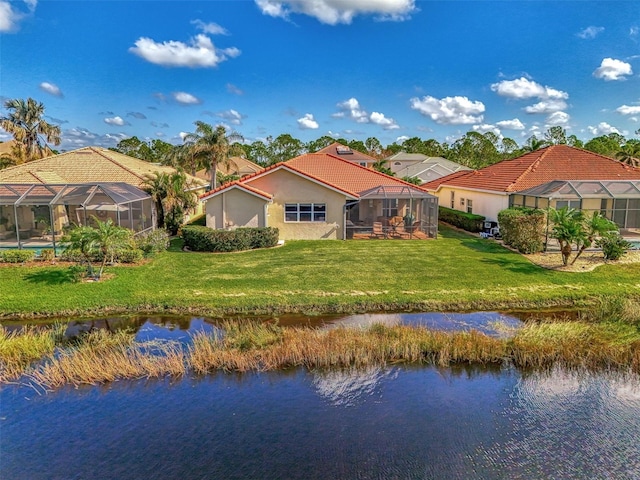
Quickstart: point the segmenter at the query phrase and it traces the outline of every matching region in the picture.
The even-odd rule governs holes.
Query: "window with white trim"
[[[467,199],[467,213],[473,213],[473,203],[471,199]]]
[[[326,222],[326,204],[322,203],[295,203],[293,204],[285,204],[285,222]]]
[[[398,215],[398,201],[397,197],[392,199],[383,199],[382,210],[382,215],[385,217],[390,218]]]

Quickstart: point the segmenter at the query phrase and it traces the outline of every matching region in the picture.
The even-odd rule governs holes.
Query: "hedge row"
[[[469,213],[461,211],[440,206],[439,209],[439,220],[467,231],[476,233],[483,230],[483,222],[486,220],[484,216]]]
[[[22,263],[33,260],[35,256],[35,251],[31,250],[19,250],[8,250],[0,252],[0,262],[13,263]]]
[[[546,220],[546,216],[544,211],[539,209],[523,208],[509,208],[498,213],[498,220],[500,227],[500,231],[504,243],[516,249],[520,252],[526,254],[541,252],[544,248],[544,235]]]
[[[194,225],[182,226],[182,231],[181,235],[185,246],[194,251],[211,252],[230,252],[272,247],[277,244],[279,236],[279,232],[277,228],[270,227],[262,228],[239,228],[232,230],[216,230],[206,227]]]

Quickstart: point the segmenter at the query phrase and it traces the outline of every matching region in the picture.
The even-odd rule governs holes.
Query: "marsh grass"
[[[427,364],[445,367],[465,364],[498,366],[507,365],[538,369],[557,367],[595,369],[613,369],[640,374],[640,330],[637,325],[638,301],[619,302],[614,305],[603,305],[601,310],[629,315],[628,320],[596,320],[594,312],[587,318],[576,320],[546,320],[530,321],[509,337],[495,338],[473,330],[452,332],[430,330],[422,326],[387,326],[378,324],[365,328],[337,328],[333,329],[285,328],[276,325],[250,321],[224,322],[218,332],[194,334],[189,345],[158,341],[136,342],[132,333],[98,330],[84,336],[76,342],[56,349],[50,345],[42,348],[43,361],[28,371],[27,377],[46,390],[64,385],[98,384],[123,379],[181,376],[191,372],[198,376],[217,371],[238,372],[263,371],[301,367],[309,369],[335,369],[376,367],[400,363]],[[35,350],[29,350],[28,361],[17,355],[3,357],[16,364],[8,367],[8,372],[25,372],[25,362],[30,363],[37,357]],[[20,334],[30,338],[37,334],[29,329]]]
[[[55,348],[63,342],[65,329],[64,324],[56,324],[51,328],[44,329],[31,326],[10,332],[0,325],[0,383],[7,382],[18,378],[27,371],[31,364],[54,352]]]
[[[128,332],[119,332],[111,333],[105,330],[98,330],[85,335],[74,345],[46,358],[42,364],[29,373],[29,378],[38,385],[46,389],[58,387],[67,384],[75,385],[104,383],[122,379],[155,378],[169,375],[179,376],[185,373],[183,349],[171,342],[150,342],[138,343],[134,341],[134,335]]]

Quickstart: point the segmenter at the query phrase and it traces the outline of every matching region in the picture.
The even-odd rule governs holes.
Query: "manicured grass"
[[[66,267],[48,266],[38,267],[6,266],[0,267],[0,317],[57,316],[141,311],[195,313],[220,316],[231,313],[341,312],[395,310],[456,310],[585,306],[599,297],[640,295],[640,268],[637,264],[607,265],[587,273],[570,273],[545,270],[490,240],[484,240],[444,228],[435,241],[293,241],[274,249],[226,254],[187,253],[175,246],[144,265],[109,268],[106,273],[114,277],[95,283],[71,283]]]

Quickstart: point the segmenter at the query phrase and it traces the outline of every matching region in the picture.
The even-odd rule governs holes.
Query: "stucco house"
[[[174,173],[174,168],[154,164],[99,147],[87,147],[32,161],[0,170],[0,240],[8,246],[41,246],[56,242],[56,238],[69,224],[84,223],[93,215],[103,220],[110,218],[117,224],[129,227],[138,232],[153,227],[154,209],[150,197],[142,190],[146,176],[157,172]],[[193,177],[188,177],[194,184],[194,192],[198,195],[205,192],[206,183]],[[202,213],[202,204],[197,207]]]
[[[555,145],[531,152],[514,159],[508,160],[474,171],[460,171],[420,186],[438,197],[442,206],[485,216],[488,221],[497,221],[498,212],[511,206],[524,206],[541,208],[569,206],[589,211],[600,211],[616,222],[622,228],[640,228],[640,168],[632,167],[607,157],[585,150],[565,145]]]
[[[422,183],[426,183],[459,171],[469,171],[473,169],[441,157],[431,157],[420,154],[404,154],[404,157],[397,157],[394,155],[387,160],[389,168],[400,178],[411,178],[416,177],[420,179]],[[422,158],[418,161],[403,162],[407,157],[416,158]],[[394,156],[396,159],[392,160]]]
[[[360,235],[366,237],[373,234],[374,226],[383,225],[385,236],[400,232],[391,226],[392,219],[411,219],[411,237],[432,238],[437,235],[437,201],[436,197],[408,183],[330,154],[317,153],[302,155],[286,162],[276,164],[254,174],[222,186],[201,196],[201,200],[205,202],[206,226],[217,229],[232,229],[238,227],[278,227],[282,240],[297,239],[345,239]]]
[[[373,165],[379,160],[371,156],[336,142],[314,153],[321,154],[329,154],[367,168],[373,168]]]
[[[224,176],[229,176],[233,175],[241,178],[242,177],[255,173],[263,169],[263,167],[254,163],[247,159],[242,157],[235,156],[230,158],[228,166],[220,163],[217,167],[217,171]],[[210,172],[206,169],[201,169],[196,172],[196,177],[209,183],[210,179]]]

